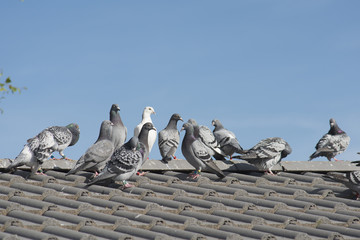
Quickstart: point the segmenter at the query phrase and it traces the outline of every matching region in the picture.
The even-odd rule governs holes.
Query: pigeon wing
[[[160,131],[158,135],[158,143],[160,152],[162,157],[174,154],[175,152],[178,147],[180,140],[180,138],[178,130],[171,130],[163,129],[165,130]]]
[[[72,138],[72,134],[69,129],[65,128],[67,127],[54,126],[52,127],[50,127],[46,130],[52,133],[56,142],[59,144],[57,145],[63,145],[68,144],[70,143]]]
[[[192,143],[191,148],[197,158],[201,161],[210,169],[214,172],[220,177],[225,177],[225,175],[224,174],[214,162],[203,144],[203,143],[198,140],[197,140]]]

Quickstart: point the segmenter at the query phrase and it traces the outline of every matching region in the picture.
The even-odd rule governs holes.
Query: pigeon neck
[[[340,129],[340,128],[335,122],[334,126],[331,127],[328,133],[328,134],[332,135],[336,135],[344,133],[344,131]]]
[[[219,124],[217,124],[214,129],[214,131],[218,131],[219,130],[224,129],[223,125]]]
[[[168,129],[172,129],[177,128],[177,120],[173,119],[170,119],[170,120],[166,128]]]
[[[195,138],[199,138],[200,136],[200,129],[199,125],[195,125],[194,128],[194,134],[193,134]]]
[[[120,116],[119,112],[115,111],[111,111],[110,114],[110,121],[115,125],[123,125],[123,123]]]
[[[137,145],[139,141],[138,137],[134,136],[129,140],[130,149],[131,148],[132,149],[137,148]]]
[[[147,122],[152,122],[151,119],[150,115],[152,115],[148,112],[143,112],[142,117],[142,122],[146,123]]]
[[[143,143],[146,147],[148,149],[149,149],[148,140],[148,136],[149,130],[145,129],[142,129],[138,137],[139,138],[139,142]]]
[[[96,142],[102,140],[106,139],[110,139],[111,133],[110,129],[108,129],[105,127],[101,127],[100,132],[98,138]]]
[[[192,142],[196,140],[196,137],[194,135],[194,131],[192,130],[187,130],[185,134],[185,138],[186,138],[190,140]]]

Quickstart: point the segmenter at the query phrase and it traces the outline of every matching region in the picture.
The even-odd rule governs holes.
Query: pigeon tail
[[[86,185],[86,186],[90,186],[100,181],[107,180],[107,179],[111,179],[117,175],[118,174],[108,172],[105,168],[104,171],[102,171],[99,175],[94,178],[89,182]]]
[[[14,160],[6,169],[6,171],[10,171],[12,169],[16,168],[16,167],[28,164],[32,161],[33,161],[34,154],[31,150],[29,146],[26,144],[23,149],[20,153]]]

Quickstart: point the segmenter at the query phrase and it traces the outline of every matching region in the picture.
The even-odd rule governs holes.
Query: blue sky
[[[153,106],[157,114],[151,117],[158,132],[165,127],[171,115],[177,111],[185,120],[192,118],[212,129],[211,120],[217,118],[229,129],[234,132],[243,148],[250,148],[263,138],[279,136],[289,142],[294,152],[284,160],[305,161],[314,150],[315,145],[322,135],[329,130],[329,118],[334,117],[341,128],[349,134],[352,139],[346,152],[337,157],[344,160],[359,160],[357,153],[360,149],[359,107],[360,25],[360,1],[305,0],[301,1],[263,1],[259,0],[227,1],[198,0],[194,1],[26,1],[6,0],[0,3],[0,69],[4,75],[1,80],[10,76],[16,87],[28,87],[21,94],[7,95],[0,103],[4,112],[0,117],[0,158],[15,158],[28,138],[32,137],[48,126],[78,123],[81,130],[80,140],[76,145],[65,150],[67,157],[77,160],[97,138],[101,122],[109,117],[109,109],[113,103],[119,104],[121,117],[128,129],[128,140],[132,137],[134,127],[141,121],[142,110],[146,106]],[[155,145],[149,156],[153,159],[160,159],[159,148]],[[183,158],[180,147],[176,154],[178,158]],[[319,157],[318,161],[328,161]]]

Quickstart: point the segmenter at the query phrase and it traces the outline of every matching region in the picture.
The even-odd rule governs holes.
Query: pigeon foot
[[[193,179],[194,180],[200,177],[200,176],[199,172],[195,171],[194,173],[190,173],[187,178]]]
[[[337,159],[334,157],[334,160],[337,162],[341,162],[345,160],[341,160]]]
[[[148,172],[141,171],[139,171],[135,174],[139,176],[143,176]]]
[[[135,186],[131,184],[124,180],[123,182],[123,186],[122,189],[130,188],[135,187]]]

